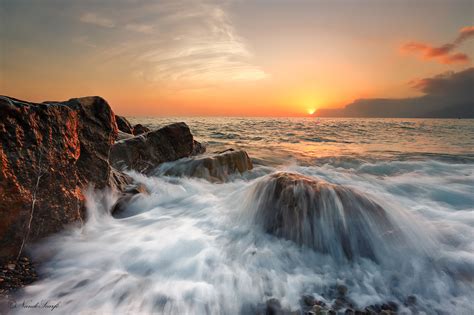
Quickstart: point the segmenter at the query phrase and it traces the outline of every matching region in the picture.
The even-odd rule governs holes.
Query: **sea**
[[[31,302],[46,301],[59,306],[52,312],[46,309],[45,313],[72,314],[266,314],[268,301],[279,304],[284,311],[303,315],[305,296],[311,296],[321,304],[330,307],[340,302],[341,294],[347,303],[337,311],[343,315],[348,308],[362,310],[371,305],[396,304],[398,314],[473,314],[474,304],[474,119],[402,119],[182,117],[150,118],[130,117],[131,121],[155,129],[181,120],[188,124],[195,138],[207,146],[207,155],[230,148],[246,150],[255,167],[246,173],[233,175],[219,182],[198,178],[165,176],[157,169],[154,176],[128,172],[134,179],[146,186],[150,194],[134,200],[127,209],[131,215],[118,219],[110,216],[110,208],[117,197],[109,191],[87,190],[88,217],[83,226],[75,226],[36,245],[31,253],[43,261],[40,268],[41,280],[25,288],[18,299]],[[376,222],[355,222],[353,218],[342,218],[342,229],[349,231],[356,225],[358,235],[366,234],[369,245],[379,259],[374,260],[357,253],[346,259],[333,255],[342,245],[327,225],[317,232],[331,250],[323,252],[268,233],[254,219],[259,196],[255,192],[276,172],[296,173],[345,188],[381,206],[396,229],[381,232]],[[14,312],[31,314],[31,310],[19,308]],[[397,236],[388,240],[390,232]],[[308,203],[320,202],[309,198]]]

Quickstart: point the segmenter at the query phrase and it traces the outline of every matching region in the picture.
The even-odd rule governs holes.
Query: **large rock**
[[[115,115],[116,122],[117,124],[118,130],[123,132],[127,134],[133,134],[133,128],[131,124],[125,117],[117,115]]]
[[[246,206],[254,209],[256,223],[268,233],[293,241],[301,245],[310,247],[320,252],[327,253],[339,260],[352,259],[358,256],[377,260],[387,254],[386,249],[390,248],[390,238],[396,236],[397,230],[389,218],[388,213],[377,203],[366,196],[349,188],[294,173],[279,172],[267,176],[258,182],[249,198],[250,204]]]
[[[162,166],[158,171],[163,175],[195,177],[204,178],[213,181],[224,181],[234,174],[241,174],[253,168],[252,163],[248,155],[245,151],[241,150],[236,151],[232,150],[228,150],[221,153],[210,155],[194,157],[193,158],[180,160],[174,163],[170,163]]]
[[[112,147],[110,153],[110,161],[114,167],[120,170],[128,169],[143,172],[148,172],[163,162],[174,161],[184,157],[188,157],[194,154],[203,152],[196,152],[197,145],[187,125],[181,122],[169,125],[157,130],[117,142]]]
[[[0,212],[2,216],[0,223],[0,261],[11,255],[17,255],[26,241],[32,241],[58,231],[71,222],[81,221],[84,217],[83,196],[81,189],[91,183],[98,189],[111,185],[124,185],[129,179],[119,174],[111,177],[111,168],[108,161],[109,151],[117,135],[115,115],[105,100],[99,97],[89,97],[73,99],[63,102],[30,103],[6,97],[0,97]]]

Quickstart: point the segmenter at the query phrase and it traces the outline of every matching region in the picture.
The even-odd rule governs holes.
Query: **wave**
[[[473,171],[470,165],[423,161],[404,163],[395,162],[363,163],[354,168],[339,168],[331,165],[311,166],[292,165],[282,168],[258,166],[250,172],[216,183],[203,179],[166,176],[146,176],[130,172],[135,180],[145,185],[150,194],[136,198],[124,209],[129,215],[118,220],[109,213],[116,197],[106,192],[88,191],[88,219],[85,225],[52,237],[35,248],[33,254],[45,261],[40,270],[43,279],[24,289],[22,299],[60,301],[60,311],[64,313],[90,313],[241,314],[258,313],[268,299],[278,299],[283,308],[294,311],[303,309],[302,296],[309,294],[329,305],[335,305],[339,299],[334,287],[342,285],[347,288],[347,299],[357,308],[390,301],[398,304],[400,313],[445,313],[468,314],[472,307],[470,294],[474,288],[474,249],[472,207]],[[416,305],[405,305],[408,296],[416,296]],[[453,199],[465,198],[459,207]]]

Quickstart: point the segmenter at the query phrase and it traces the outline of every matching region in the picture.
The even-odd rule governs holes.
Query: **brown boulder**
[[[80,190],[91,182],[98,189],[116,182],[125,181],[124,177],[116,181],[111,176],[111,168],[108,161],[108,154],[117,134],[115,115],[106,101],[99,97],[88,97],[73,99],[63,102],[32,103],[0,96],[0,210],[2,217],[0,224],[0,260],[18,255],[26,241],[32,241],[61,230],[66,225],[72,222],[80,221],[84,218],[83,195]]]
[[[123,132],[127,134],[133,134],[133,128],[129,121],[124,117],[123,116],[115,115],[116,122],[117,124],[118,130]]]
[[[117,142],[112,146],[109,159],[112,165],[120,170],[128,169],[143,172],[148,172],[163,162],[174,161],[184,157],[188,157],[195,153],[197,145],[188,127],[185,123],[176,123],[164,127],[160,129]]]
[[[161,171],[164,175],[177,176],[183,176],[203,178],[213,181],[224,181],[234,174],[241,174],[253,168],[253,165],[247,153],[242,150],[235,151],[231,149],[217,154],[196,157],[194,158],[181,160],[169,165],[164,165]]]
[[[385,210],[377,203],[366,196],[347,187],[333,184],[317,179],[294,173],[280,172],[269,175],[261,180],[252,192],[250,207],[253,207],[257,222],[266,232],[295,242],[301,245],[307,246],[324,253],[328,253],[336,259],[351,259],[357,256],[365,257],[377,260],[385,255],[384,250],[390,247],[390,237],[396,236],[396,229]]]

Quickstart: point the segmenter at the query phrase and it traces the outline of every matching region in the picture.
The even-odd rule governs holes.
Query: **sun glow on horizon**
[[[307,111],[309,115],[313,115],[316,111],[316,109],[314,108],[308,108]]]

